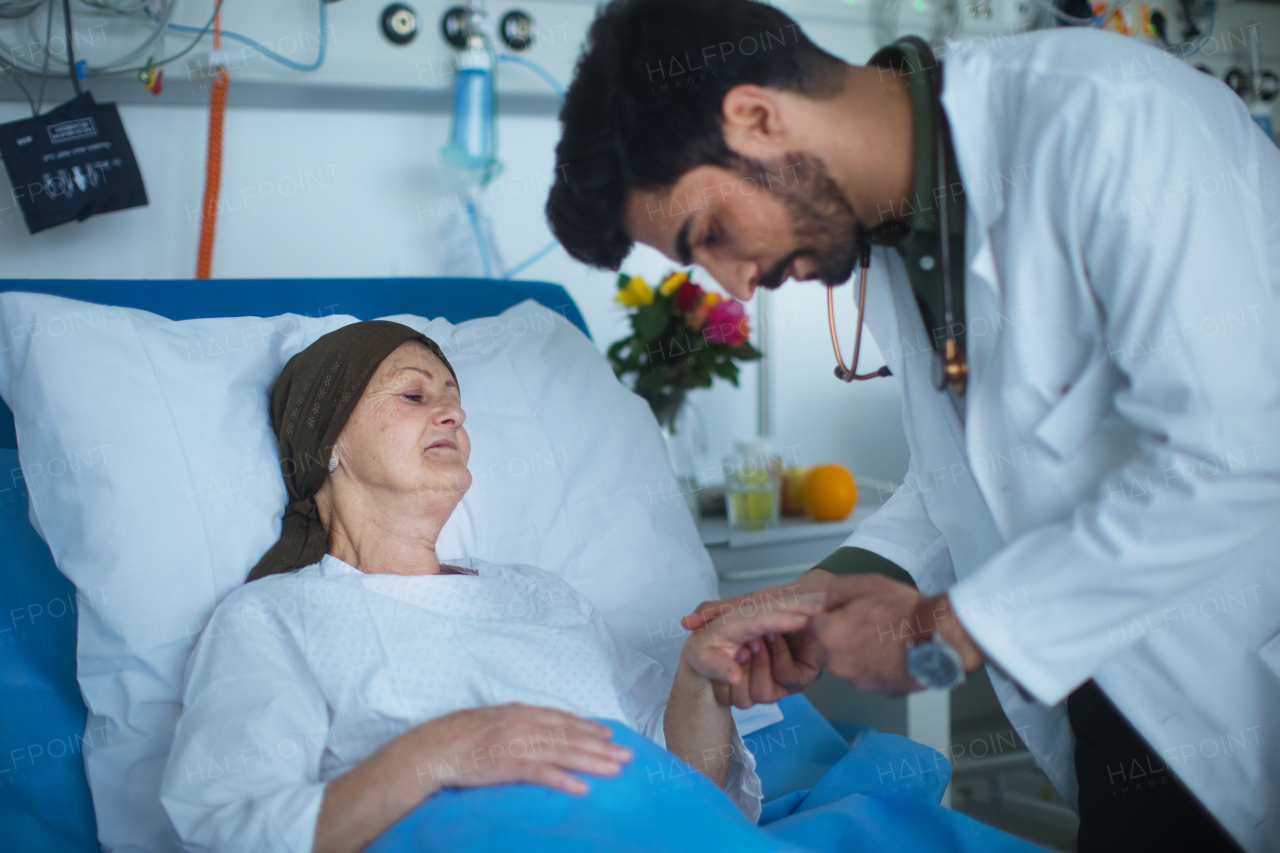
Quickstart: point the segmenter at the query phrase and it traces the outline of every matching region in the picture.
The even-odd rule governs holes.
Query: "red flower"
[[[731,298],[724,298],[712,305],[703,332],[705,339],[710,343],[721,343],[731,346],[737,346],[747,341],[749,333],[749,325],[742,302]]]
[[[673,295],[673,300],[677,309],[682,312],[687,312],[692,310],[700,304],[703,294],[702,288],[687,280]]]

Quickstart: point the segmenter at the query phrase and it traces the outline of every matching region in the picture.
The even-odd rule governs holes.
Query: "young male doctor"
[[[742,707],[804,689],[825,666],[857,687],[893,694],[952,686],[985,663],[1007,715],[1055,786],[1080,812],[1079,850],[1280,850],[1280,292],[1280,155],[1227,86],[1166,54],[1117,35],[1082,29],[1044,31],[970,45],[951,42],[936,60],[923,41],[894,43],[862,66],[849,65],[816,48],[782,11],[745,0],[617,0],[600,10],[567,97],[548,216],[565,249],[587,264],[616,270],[637,240],[684,264],[698,263],[740,300],[790,279],[839,285],[870,259],[863,317],[901,387],[911,463],[904,485],[845,544],[797,583],[827,594],[827,610],[806,633],[755,642],[750,680],[721,694]],[[836,372],[876,380],[878,365],[853,364]]]

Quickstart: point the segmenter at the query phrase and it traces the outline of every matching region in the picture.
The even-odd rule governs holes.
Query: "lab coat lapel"
[[[957,580],[976,570],[1003,547],[1015,533],[1017,514],[1003,478],[1032,476],[1028,454],[1007,468],[997,460],[1015,457],[1014,423],[1006,411],[1003,392],[1009,378],[998,355],[1000,339],[1006,324],[998,319],[1004,315],[1004,294],[993,251],[990,229],[1004,214],[1003,186],[1010,177],[1001,178],[994,124],[988,102],[990,87],[990,62],[964,60],[949,43],[942,100],[950,124],[955,153],[966,196],[966,353],[969,363],[964,432],[959,440],[972,481],[984,501],[970,501],[963,507],[968,529],[982,531],[979,560],[970,565],[955,561]],[[1008,717],[1053,784],[1074,808],[1077,786],[1072,759],[1074,740],[1063,704],[1050,707],[1034,701],[996,667],[988,666],[990,678]]]
[[[966,323],[966,354],[969,364],[965,430],[962,440],[971,474],[1003,539],[1009,539],[1013,526],[1000,478],[993,475],[1004,467],[995,463],[996,458],[1009,456],[1002,392],[1006,380],[997,352],[1003,324],[996,320],[1002,313],[1003,294],[992,247],[990,229],[1003,215],[1004,203],[994,125],[989,105],[990,63],[965,60],[957,46],[949,43],[945,64],[942,102],[950,125],[953,144],[966,198],[966,253],[968,260],[965,279]]]

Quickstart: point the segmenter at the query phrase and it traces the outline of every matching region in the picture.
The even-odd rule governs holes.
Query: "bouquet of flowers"
[[[761,354],[748,342],[750,329],[742,302],[703,289],[691,281],[687,271],[677,271],[665,277],[655,292],[640,276],[619,275],[616,302],[634,309],[630,316],[633,334],[610,345],[607,355],[619,379],[635,373],[633,390],[648,402],[660,425],[674,433],[675,421],[689,389],[711,386],[716,375],[737,385],[739,369],[735,362],[759,359]]]

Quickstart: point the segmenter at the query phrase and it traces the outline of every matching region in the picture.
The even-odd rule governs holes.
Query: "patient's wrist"
[[[710,679],[698,672],[688,660],[687,652],[682,652],[673,681],[672,691],[673,695],[678,692],[682,694],[694,695],[712,690]],[[689,641],[686,640],[686,648]]]

